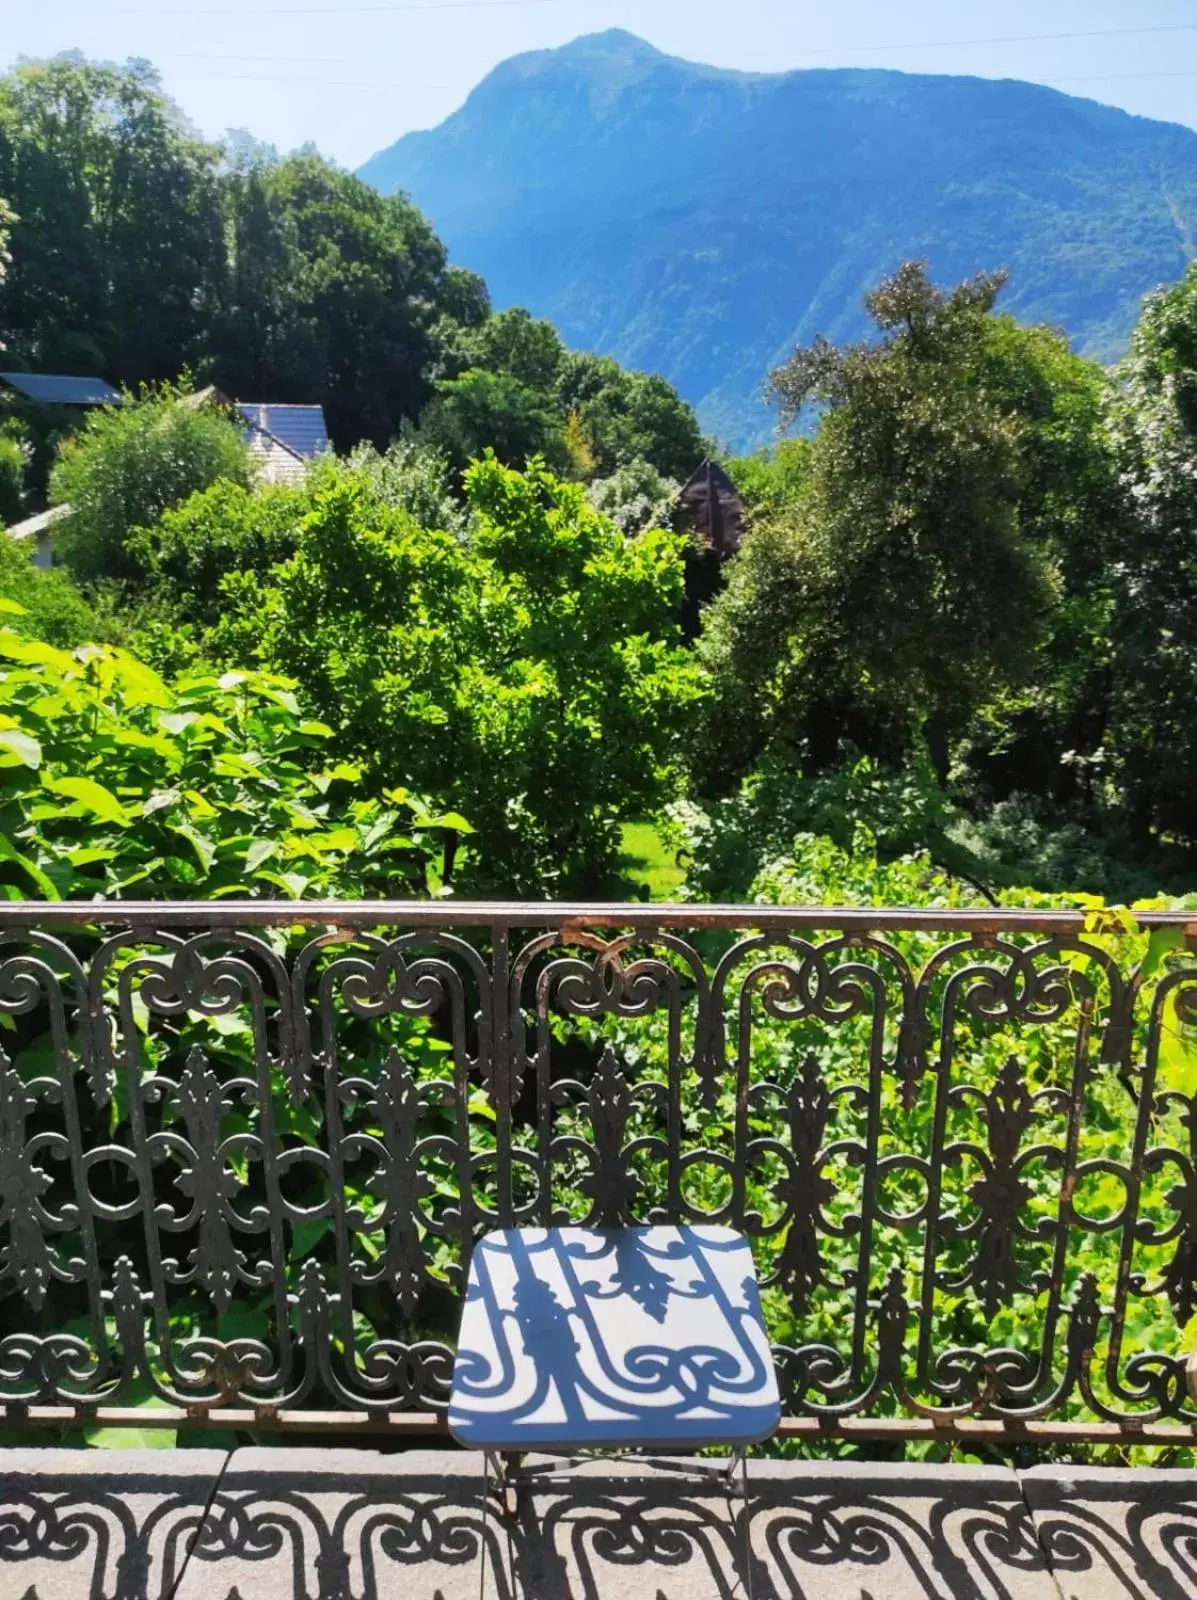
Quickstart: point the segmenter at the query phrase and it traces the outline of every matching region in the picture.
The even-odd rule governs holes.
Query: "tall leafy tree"
[[[1063,335],[1046,327],[1027,328],[1004,316],[990,317],[978,360],[978,382],[1017,428],[1016,494],[1019,529],[1050,577],[1051,595],[1044,634],[1024,675],[1005,686],[971,723],[956,757],[982,800],[1030,796],[1045,818],[1072,810],[1090,812],[1106,788],[1105,751],[1115,664],[1111,633],[1117,577],[1130,537],[1129,510],[1106,420],[1116,389],[1107,371],[1073,353]]]
[[[1000,276],[979,278],[945,294],[933,285],[921,264],[907,264],[865,301],[881,336],[876,340],[839,349],[822,339],[794,354],[771,379],[786,421],[812,400],[824,409],[804,492],[775,518],[757,522],[748,535],[725,593],[708,611],[702,650],[719,689],[703,769],[728,781],[753,763],[765,744],[778,738],[805,767],[819,771],[837,763],[848,744],[870,754],[898,758],[924,728],[944,767],[949,741],[997,690],[1025,674],[1043,631],[1052,592],[1046,564],[1019,522],[1019,425],[981,380],[981,365]]]
[[[421,417],[419,439],[440,452],[459,470],[490,448],[504,464],[522,468],[532,456],[539,456],[559,470],[567,464],[565,421],[544,392],[535,389],[507,372],[471,368],[457,377],[438,382],[434,398]]]
[[[561,363],[555,386],[556,399],[564,417],[576,415],[594,458],[597,476],[608,476],[620,466],[636,460],[646,461],[664,476],[684,482],[700,462],[706,450],[696,416],[671,383],[660,376],[628,371],[611,358],[571,351]]]
[[[445,249],[423,216],[402,196],[384,197],[359,180],[309,153],[274,164],[258,164],[229,178],[232,247],[229,296],[214,328],[212,372],[222,387],[240,397],[323,404],[335,443],[345,448],[364,438],[384,447],[403,418],[414,418],[431,393],[430,372],[438,353],[438,314],[443,296],[471,315],[469,287],[459,269],[450,276]]]
[[[552,323],[532,317],[525,309],[516,307],[490,316],[469,333],[462,342],[469,366],[506,374],[529,388],[546,393],[552,393],[568,352]]]
[[[157,75],[145,61],[118,68],[71,56],[20,67],[0,82],[0,189],[16,208],[10,276],[0,292],[0,337],[17,363],[48,370],[96,371],[125,382],[171,378],[203,354],[209,318],[223,291],[224,255],[216,150],[197,139],[161,91]]]
[[[1112,655],[1109,718],[1103,750],[1103,778],[1123,799],[1133,831],[1140,840],[1157,845],[1172,842],[1197,850],[1197,726],[1192,709],[1197,701],[1197,458],[1197,270],[1191,266],[1181,282],[1148,298],[1110,408],[1110,431],[1131,513],[1111,576],[1114,600],[1109,626]]]

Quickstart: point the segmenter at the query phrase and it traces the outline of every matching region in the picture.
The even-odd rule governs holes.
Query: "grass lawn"
[[[686,875],[652,823],[634,822],[623,825],[621,840],[621,872],[625,881],[637,895],[656,901],[673,900]]]

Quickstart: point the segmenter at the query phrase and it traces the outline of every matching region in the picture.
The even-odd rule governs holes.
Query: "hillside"
[[[903,258],[924,257],[945,282],[1000,265],[1012,274],[1004,305],[1021,318],[1063,325],[1082,351],[1104,360],[1120,354],[1144,292],[1182,273],[1197,237],[1197,133],[1025,83],[868,70],[816,70],[767,75],[717,69],[666,56],[628,33],[613,31],[514,58],[496,68],[439,128],[408,135],[366,163],[360,174],[384,192],[407,191],[462,263],[485,275],[498,307],[519,303],[554,321],[567,341],[667,375],[698,408],[707,427],[742,445],[770,426],[759,389],[767,367],[818,331],[838,339],[863,330],[862,293]]]

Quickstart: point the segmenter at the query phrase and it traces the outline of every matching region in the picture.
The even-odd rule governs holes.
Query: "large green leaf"
[[[61,897],[53,880],[34,862],[20,852],[6,836],[0,834],[0,860],[11,862],[25,872],[37,886],[45,898],[58,901]]]
[[[113,792],[92,778],[78,776],[58,777],[43,773],[42,780],[44,787],[52,793],[70,799],[99,820],[127,828],[134,819]]]
[[[188,823],[170,824],[170,831],[185,839],[191,846],[202,870],[205,874],[211,869],[216,853],[213,843]]]

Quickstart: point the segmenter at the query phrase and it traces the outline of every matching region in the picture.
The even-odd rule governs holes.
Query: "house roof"
[[[676,521],[701,536],[709,546],[721,556],[730,556],[738,550],[744,527],[744,510],[743,503],[731,480],[719,465],[708,459],[703,461],[680,491]]]
[[[310,458],[305,458],[277,437],[255,426],[248,429],[246,436],[250,453],[263,480],[270,483],[298,484],[302,482],[307,472]]]
[[[4,529],[4,533],[9,537],[19,539],[38,537],[57,522],[70,513],[71,509],[70,505],[58,505]]]
[[[298,457],[309,460],[329,448],[329,440],[322,405],[262,404],[238,402],[237,409],[253,428],[271,436]]]
[[[95,377],[16,372],[0,372],[0,382],[17,391],[29,399],[39,403],[79,406],[120,405],[121,394],[102,379]]]

